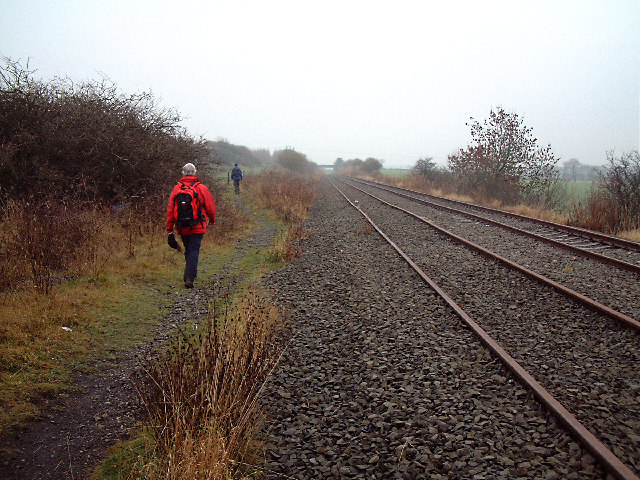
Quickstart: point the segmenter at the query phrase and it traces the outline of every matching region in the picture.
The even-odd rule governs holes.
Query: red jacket
[[[208,188],[203,184],[198,181],[198,177],[194,175],[189,175],[181,177],[179,183],[185,183],[190,186],[194,181],[198,182],[193,187],[198,193],[202,206],[202,210],[205,217],[204,221],[191,227],[183,227],[176,232],[181,235],[202,234],[206,233],[207,220],[214,223],[216,215],[216,209],[214,200]],[[179,185],[177,184],[173,189],[170,197],[167,209],[166,222],[167,233],[172,233],[175,222],[174,213],[175,203],[174,199],[179,190]]]

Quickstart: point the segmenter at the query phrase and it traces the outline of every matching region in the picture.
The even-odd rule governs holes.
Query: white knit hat
[[[185,175],[195,175],[196,171],[196,167],[192,163],[188,163],[184,165],[182,169],[182,174]]]

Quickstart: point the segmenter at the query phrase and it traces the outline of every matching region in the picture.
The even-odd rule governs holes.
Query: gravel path
[[[426,287],[416,283],[417,277],[325,179],[320,186],[321,192],[307,226],[313,236],[304,244],[304,253],[298,261],[271,275],[267,282],[274,289],[276,300],[290,311],[292,318],[292,337],[266,390],[264,401],[270,415],[269,445],[265,467],[269,478],[431,478],[513,479],[518,478],[563,479],[606,478],[591,456],[577,445],[481,345],[451,312]],[[408,245],[416,241],[415,234],[427,240],[420,228],[409,226],[402,231]],[[457,273],[438,268],[441,278],[457,278]],[[432,240],[444,251],[451,247],[451,243]]]

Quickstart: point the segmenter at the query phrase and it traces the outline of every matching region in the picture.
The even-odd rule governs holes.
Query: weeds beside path
[[[189,327],[202,321],[209,313],[209,304],[219,292],[232,291],[249,277],[242,267],[255,252],[268,248],[274,241],[278,228],[266,219],[258,217],[256,230],[249,236],[240,241],[223,262],[206,254],[201,257],[200,277],[194,290],[185,290],[179,282],[169,289],[148,285],[155,293],[163,297],[163,308],[168,312],[156,320],[152,339],[120,353],[114,358],[98,360],[87,368],[87,373],[78,373],[74,382],[74,393],[61,395],[51,400],[41,419],[28,425],[25,429],[13,432],[4,439],[4,454],[0,464],[0,479],[47,479],[86,478],[106,454],[107,448],[130,437],[140,418],[140,404],[131,379],[141,364],[152,360],[158,347],[164,344],[178,327]]]

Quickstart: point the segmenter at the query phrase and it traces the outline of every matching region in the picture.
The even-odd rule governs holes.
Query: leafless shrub
[[[54,276],[60,277],[66,271],[73,275],[88,268],[101,269],[115,248],[127,248],[130,256],[134,256],[136,239],[154,232],[153,226],[161,226],[169,192],[175,181],[175,175],[185,162],[208,158],[203,142],[191,139],[180,125],[180,117],[175,111],[161,108],[150,92],[125,96],[108,80],[75,83],[69,79],[57,78],[48,82],[35,79],[28,67],[6,58],[0,70],[0,215],[4,231],[0,251],[0,290],[5,291],[31,281],[38,290],[47,292]]]
[[[147,367],[145,375],[138,384],[146,411],[155,448],[154,457],[143,459],[140,478],[178,479],[182,478],[205,479],[235,478],[253,469],[256,464],[258,448],[256,434],[261,422],[261,413],[257,403],[257,397],[281,350],[278,340],[279,317],[277,311],[257,295],[249,294],[232,316],[225,307],[215,313],[197,335],[182,332],[160,359]]]
[[[143,197],[152,192],[170,188],[171,177],[166,173],[176,171],[185,161],[207,157],[204,145],[191,139],[180,126],[180,117],[175,111],[161,108],[151,93],[141,93],[127,96],[119,92],[115,85],[105,79],[77,84],[68,79],[55,79],[47,83],[34,79],[33,72],[6,58],[5,66],[0,69],[0,189],[8,194],[64,197],[70,195],[77,198],[108,203],[123,203],[133,197]]]
[[[570,214],[570,223],[611,233],[640,229],[640,156],[638,151],[631,151],[616,157],[614,152],[607,152],[607,163],[604,170],[601,174],[599,183],[586,200],[573,208]]]
[[[542,147],[537,146],[537,139],[532,136],[532,129],[524,125],[522,119],[515,113],[510,113],[499,107],[491,111],[488,119],[481,123],[472,118],[470,124],[472,142],[466,149],[462,149],[448,157],[449,168],[463,192],[476,196],[496,199],[509,204],[514,204],[520,201],[553,206],[561,190],[553,186],[559,177],[555,166],[558,161],[553,154],[550,146]]]
[[[438,190],[452,192],[454,189],[454,183],[455,179],[451,171],[443,167],[439,166],[434,162],[432,157],[425,157],[418,160],[412,168],[410,178],[406,180],[407,184],[412,185],[416,188],[426,192]]]

